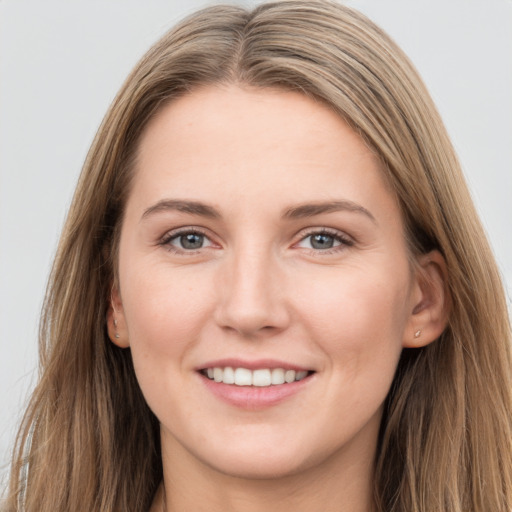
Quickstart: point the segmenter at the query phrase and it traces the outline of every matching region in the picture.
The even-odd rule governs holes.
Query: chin
[[[212,464],[205,461],[213,470],[230,477],[251,480],[275,480],[298,474],[306,468],[296,460],[283,460],[273,457],[265,458],[265,460],[254,460],[254,458],[244,458],[242,461],[240,457],[236,457],[232,460],[228,460]]]
[[[287,445],[282,443],[258,443],[242,445],[238,443],[231,444],[228,449],[220,450],[215,446],[210,450],[204,450],[200,453],[195,454],[196,458],[211,469],[227,476],[244,479],[260,480],[279,479],[298,474],[308,470],[321,462],[323,458],[321,450],[315,450],[312,454],[305,453],[293,443]]]

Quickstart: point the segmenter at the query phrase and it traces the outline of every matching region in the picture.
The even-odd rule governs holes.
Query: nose
[[[246,338],[255,338],[280,332],[288,326],[290,318],[285,292],[284,273],[280,270],[278,261],[268,252],[262,251],[247,250],[240,251],[225,261],[221,279],[218,285],[218,301],[214,317],[216,322],[222,329],[235,332]]]

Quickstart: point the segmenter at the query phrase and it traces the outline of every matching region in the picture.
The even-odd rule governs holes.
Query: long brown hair
[[[448,327],[437,341],[421,349],[404,349],[385,407],[375,468],[375,502],[380,512],[483,512],[512,510],[512,422],[510,328],[505,298],[497,268],[466,187],[455,153],[430,97],[411,63],[389,37],[361,14],[330,1],[288,0],[260,5],[251,11],[236,7],[218,6],[198,12],[164,36],[143,58],[126,81],[107,114],[88,154],[58,249],[47,293],[40,333],[40,380],[22,424],[13,463],[6,510],[49,512],[77,510],[98,511],[147,511],[162,476],[158,422],[144,401],[135,377],[129,350],[121,350],[108,340],[105,322],[112,284],[115,280],[117,240],[137,154],[137,143],[145,126],[163,104],[204,84],[239,83],[259,87],[278,87],[298,91],[326,103],[352,126],[379,156],[400,205],[412,254],[417,256],[436,247],[446,259],[451,310]]]

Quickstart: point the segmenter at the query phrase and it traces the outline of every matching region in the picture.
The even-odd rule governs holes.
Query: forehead
[[[230,198],[232,204],[239,196],[270,198],[278,203],[284,201],[335,200],[344,195],[349,195],[351,200],[368,201],[375,192],[391,194],[385,182],[379,160],[360,137],[336,113],[323,103],[299,93],[280,90],[247,88],[232,85],[220,87],[207,87],[197,90],[166,105],[147,126],[140,141],[133,192],[156,200],[163,194],[209,201]]]
[[[275,149],[277,145],[284,149],[292,147],[296,151],[298,142],[304,142],[303,149],[317,149],[319,145],[326,147],[330,139],[339,137],[341,132],[346,141],[351,143],[350,152],[358,151],[361,156],[371,156],[372,151],[352,129],[325,103],[300,93],[281,89],[256,88],[247,86],[227,85],[219,85],[200,88],[165,105],[147,126],[141,138],[141,150],[140,155],[143,159],[165,139],[166,144],[178,141],[178,137],[182,138],[181,143],[190,135],[205,150],[215,146],[219,141],[224,143],[224,154],[228,157],[237,149],[252,150]],[[339,145],[339,150],[347,146]]]

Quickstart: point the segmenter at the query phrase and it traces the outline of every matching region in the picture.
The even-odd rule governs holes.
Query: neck
[[[361,454],[357,457],[348,459],[346,464],[340,463],[340,457],[334,456],[320,465],[304,469],[294,474],[269,478],[246,478],[224,474],[204,464],[193,457],[175,456],[184,447],[173,445],[171,458],[163,452],[164,470],[164,483],[157,496],[151,512],[181,512],[189,510],[215,512],[260,512],[261,510],[305,512],[317,511],[328,512],[370,512],[374,511],[373,500],[373,462],[374,450],[370,450],[372,455]],[[174,460],[179,460],[180,464],[175,464]]]

